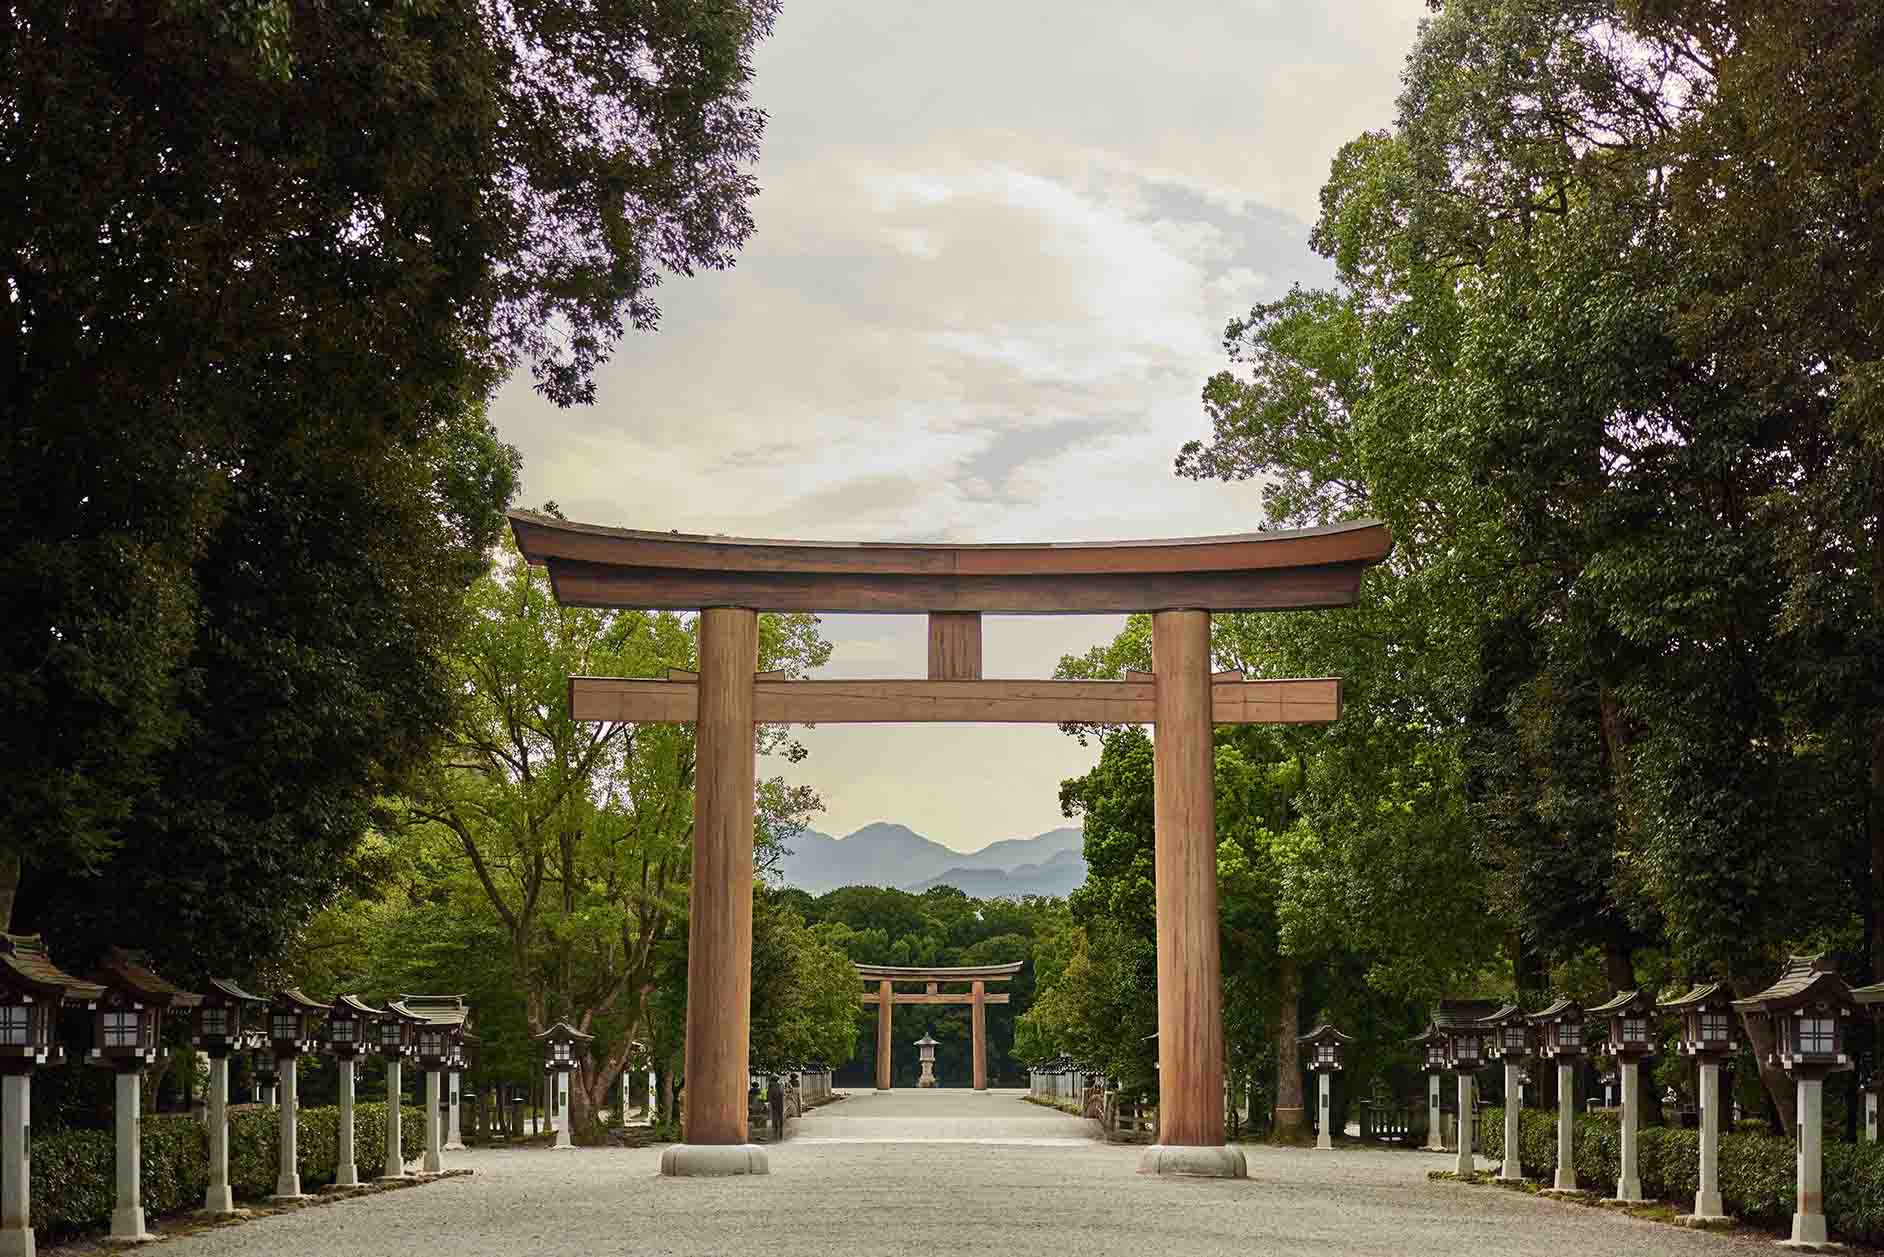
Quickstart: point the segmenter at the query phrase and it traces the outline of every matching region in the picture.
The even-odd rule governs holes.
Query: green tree
[[[514,486],[514,460],[483,425],[481,401],[506,371],[525,362],[557,402],[588,399],[594,367],[628,326],[653,326],[660,276],[728,264],[747,234],[761,114],[746,101],[752,51],[776,12],[769,0],[670,10],[639,0],[599,4],[349,5],[166,0],[133,6],[14,5],[0,36],[0,169],[13,193],[0,208],[0,255],[8,298],[0,317],[0,600],[8,609],[0,640],[0,919],[11,915],[22,857],[30,863],[26,925],[59,930],[70,951],[95,950],[100,933],[149,931],[160,963],[240,968],[279,947],[296,918],[325,896],[376,795],[428,754],[449,714],[443,662],[464,588],[480,566]]]

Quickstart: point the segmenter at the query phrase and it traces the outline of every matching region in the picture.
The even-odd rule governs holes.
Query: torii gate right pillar
[[[1156,680],[1154,747],[1155,854],[1160,1084],[1158,1142],[1141,1157],[1140,1172],[1242,1178],[1247,1174],[1243,1151],[1225,1143],[1224,1078],[1215,824],[1210,615],[1206,610],[1172,610],[1153,613],[1153,663]]]

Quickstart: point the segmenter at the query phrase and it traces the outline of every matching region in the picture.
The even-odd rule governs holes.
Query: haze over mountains
[[[901,824],[874,822],[842,838],[809,829],[787,843],[792,853],[781,863],[785,883],[816,895],[847,885],[883,886],[919,892],[940,884],[954,885],[975,898],[1016,897],[1029,894],[1064,896],[1086,880],[1082,831],[1077,827],[1060,827],[1032,837],[1002,840],[970,853],[958,852],[928,839]]]

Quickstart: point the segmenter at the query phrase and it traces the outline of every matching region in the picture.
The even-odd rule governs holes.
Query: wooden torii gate
[[[571,678],[569,703],[577,720],[696,723],[695,819],[689,950],[684,1143],[667,1148],[661,1166],[667,1174],[765,1173],[764,1152],[746,1142],[756,723],[921,721],[1150,723],[1154,726],[1155,858],[1161,1094],[1159,1144],[1147,1150],[1140,1171],[1242,1177],[1242,1152],[1225,1144],[1212,723],[1327,722],[1340,715],[1339,680],[1255,680],[1211,671],[1210,618],[1212,611],[1317,609],[1351,605],[1365,568],[1387,557],[1393,542],[1385,526],[1369,521],[1301,531],[1127,542],[1054,545],[859,544],[741,539],[606,528],[513,511],[511,525],[526,561],[547,566],[556,598],[568,606],[699,611],[699,671],[661,679]],[[766,611],[925,613],[929,622],[928,680],[795,681],[757,674],[757,614]],[[981,614],[1150,612],[1153,623],[1153,671],[1116,681],[982,679]]]
[[[1014,962],[1006,964],[958,967],[908,967],[854,964],[860,979],[877,984],[877,991],[862,994],[861,1002],[878,1006],[876,1086],[879,1091],[892,1089],[892,1011],[896,1004],[920,1004],[935,1005],[966,1004],[971,1006],[972,1084],[974,1090],[987,1090],[986,1045],[986,1004],[1008,1004],[1008,993],[987,993],[988,982],[1009,982],[1025,962]],[[924,982],[925,992],[894,992],[895,982]],[[970,983],[970,992],[941,992],[941,983]]]

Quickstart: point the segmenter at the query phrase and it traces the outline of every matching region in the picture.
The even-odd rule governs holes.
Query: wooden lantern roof
[[[1527,1020],[1533,1025],[1546,1025],[1569,1021],[1581,1022],[1585,1016],[1584,1010],[1573,1000],[1566,997],[1560,997],[1544,1008],[1527,1015]]]
[[[462,994],[441,995],[403,994],[398,1001],[391,1001],[388,1006],[419,1022],[442,1026],[456,1033],[461,1033],[467,1028],[471,1011]]]
[[[1681,1014],[1705,1010],[1730,1010],[1734,998],[1729,988],[1717,981],[1695,985],[1681,996],[1658,1002],[1655,1007],[1658,1012]],[[1880,988],[1884,990],[1884,984],[1879,984]]]
[[[336,997],[331,1006],[333,1012],[344,1012],[365,1021],[387,1016],[387,1010],[373,1007],[353,994],[343,994]]]
[[[1449,1031],[1440,1025],[1437,1020],[1431,1020],[1425,1030],[1407,1040],[1408,1045],[1427,1046],[1436,1042],[1443,1044],[1449,1037]]]
[[[1529,1017],[1516,1003],[1506,1003],[1479,1020],[1478,1025],[1486,1029],[1500,1029],[1512,1025],[1529,1025]]]
[[[532,1037],[536,1040],[548,1042],[574,1042],[586,1043],[592,1041],[595,1036],[580,1031],[565,1021],[559,1021]]]
[[[297,988],[283,988],[274,995],[271,1001],[272,1006],[279,1009],[290,1009],[304,1014],[327,1013],[331,1005],[312,999]]]
[[[1348,1044],[1356,1041],[1353,1037],[1340,1031],[1331,1024],[1323,1022],[1308,1033],[1297,1037],[1297,1043],[1312,1045],[1328,1042],[1339,1044]]]
[[[231,979],[211,977],[208,981],[208,989],[201,998],[204,1003],[216,1006],[262,1005],[268,1002],[267,998],[249,992]]]
[[[0,933],[0,984],[41,999],[71,1002],[83,1002],[96,999],[103,993],[103,987],[65,972],[53,964],[41,937],[37,935],[17,935]]]
[[[632,530],[569,522],[537,513],[513,511],[508,514],[519,549],[528,563],[547,566],[556,598],[562,605],[655,610],[739,606],[761,611],[1071,613],[1147,612],[1167,609],[1250,610],[1329,608],[1353,604],[1363,571],[1391,553],[1392,534],[1378,521],[1360,521],[1319,528],[1200,537],[1069,544],[911,544],[776,540]]]
[[[112,948],[98,965],[97,980],[100,986],[153,1007],[194,1007],[201,1002],[202,996],[186,990],[162,978],[149,968],[147,960],[140,954],[121,948]]]
[[[1848,993],[1855,1004],[1867,1007],[1874,1007],[1884,1003],[1884,981],[1863,986],[1850,988]]]
[[[1769,987],[1746,998],[1733,1001],[1735,1011],[1776,1015],[1794,1011],[1815,1004],[1835,1005],[1848,1011],[1853,1001],[1851,990],[1823,954],[1809,956],[1791,955],[1778,978]]]
[[[1618,992],[1607,1002],[1584,1009],[1585,1017],[1593,1017],[1599,1015],[1612,1017],[1629,1016],[1647,1016],[1655,1010],[1655,999],[1641,988]]]

